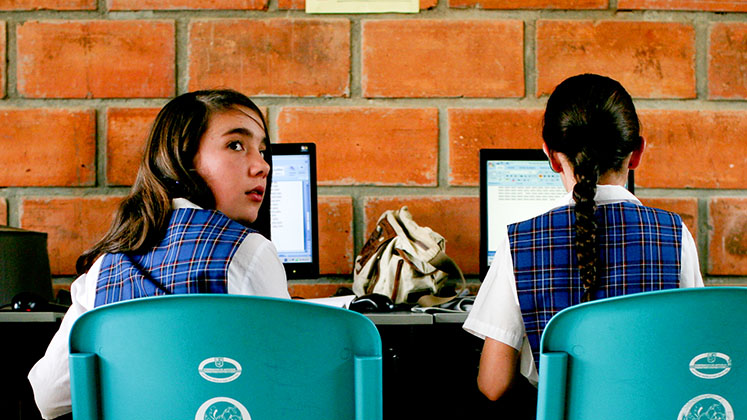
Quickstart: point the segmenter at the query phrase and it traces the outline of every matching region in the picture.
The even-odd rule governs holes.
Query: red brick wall
[[[648,147],[636,178],[638,195],[648,204],[679,212],[696,239],[707,284],[747,284],[747,23],[743,22],[746,3],[728,0],[420,0],[420,14],[306,15],[304,0],[19,0],[0,2],[0,198],[0,224],[48,232],[50,260],[57,287],[67,287],[73,275],[75,258],[107,229],[114,208],[133,182],[144,138],[158,109],[173,95],[201,88],[231,87],[250,95],[265,110],[274,142],[312,141],[318,145],[321,270],[324,277],[318,282],[292,281],[291,292],[298,296],[323,296],[350,282],[354,258],[381,212],[407,204],[417,220],[447,237],[447,251],[474,280],[477,276],[479,243],[478,150],[485,147],[541,147],[541,115],[548,93],[565,77],[582,72],[598,72],[620,80],[635,97]]]

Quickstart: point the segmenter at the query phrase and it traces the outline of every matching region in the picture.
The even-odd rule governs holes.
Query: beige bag
[[[388,210],[381,215],[374,230],[357,257],[355,262],[353,292],[358,296],[370,293],[376,293],[389,296],[396,303],[416,303],[422,306],[432,306],[447,302],[457,296],[436,296],[450,274],[457,276],[461,279],[462,291],[466,286],[464,276],[454,261],[445,254],[445,239],[428,227],[421,227],[413,219],[406,206],[398,210]]]

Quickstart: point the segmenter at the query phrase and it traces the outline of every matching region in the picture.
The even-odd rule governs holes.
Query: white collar
[[[629,191],[625,187],[617,185],[597,185],[595,197],[595,201],[597,205],[603,205],[621,202],[630,202],[639,205],[643,205],[638,198],[637,198]],[[552,203],[552,209],[570,205],[571,206],[575,205],[572,192],[569,192]]]
[[[172,200],[172,207],[174,210],[184,208],[201,209],[203,208],[199,206],[184,198],[175,198],[173,199]]]

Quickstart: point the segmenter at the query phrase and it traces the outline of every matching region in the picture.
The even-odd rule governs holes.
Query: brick
[[[107,112],[107,185],[133,185],[142,157],[143,150],[152,124],[160,108],[110,108]]]
[[[7,45],[6,24],[4,21],[0,21],[0,87],[0,98],[5,97],[6,91],[6,64],[7,58],[6,54],[7,50]]]
[[[700,188],[743,189],[747,188],[747,142],[743,141],[747,128],[747,111],[647,110],[639,110],[643,137],[648,141],[641,165],[636,172],[636,184],[648,188]]]
[[[747,24],[741,23],[714,23],[711,28],[708,61],[709,59],[708,72],[709,87],[708,92],[710,99],[747,99],[747,80],[744,76],[747,72]]]
[[[695,198],[665,198],[661,197],[647,198],[639,197],[644,205],[669,211],[679,214],[685,225],[690,232],[697,243],[698,217],[698,200]]]
[[[364,97],[520,97],[524,95],[524,55],[523,22],[518,20],[421,20],[408,19],[366,21],[362,22],[362,89]]]
[[[320,268],[320,274],[343,274],[348,275],[352,274],[354,256],[353,235],[353,205],[352,198],[348,196],[318,196],[319,238]]]
[[[70,275],[75,273],[75,263],[80,254],[95,244],[107,231],[112,221],[115,210],[123,197],[115,196],[100,196],[96,197],[73,197],[27,198],[22,201],[22,209],[21,224],[24,229],[46,232],[48,236],[48,246],[51,271],[53,275]]]
[[[508,10],[515,9],[566,9],[571,10],[594,9],[606,9],[609,5],[608,0],[449,0],[449,6],[453,8],[462,8],[473,7],[483,9],[504,9]]]
[[[479,150],[485,148],[516,148],[541,149],[543,142],[541,134],[544,109],[448,109],[449,125],[449,185],[475,186],[479,184]]]
[[[268,0],[108,0],[108,6],[109,10],[196,10],[200,9],[207,10],[266,10],[268,5]]]
[[[17,67],[18,81],[18,91],[22,96],[36,98],[102,98],[165,97],[172,96],[175,91],[175,27],[172,21],[61,21],[30,21],[19,25],[17,29],[18,59]]]
[[[278,0],[278,9],[283,10],[304,10],[306,4],[305,0]],[[424,10],[431,9],[437,6],[439,0],[419,0],[420,10]]]
[[[708,273],[715,275],[747,275],[747,198],[717,197],[711,199],[709,205],[709,254]]]
[[[31,10],[96,10],[97,6],[97,0],[7,0],[0,2],[0,10],[14,11]]]
[[[278,10],[305,10],[305,0],[278,0]]]
[[[2,165],[0,165],[0,186],[30,187],[35,186],[94,186],[96,174],[95,110],[44,109],[1,109],[0,114],[0,150],[2,150]]]
[[[191,22],[189,36],[189,90],[230,86],[250,96],[332,96],[341,97],[349,95],[350,47],[350,22],[346,19],[284,19],[232,20],[201,20]]]
[[[632,96],[642,98],[694,98],[696,94],[695,73],[695,31],[692,24],[661,22],[608,21],[556,21],[542,20],[537,22],[537,96],[548,94],[562,81],[570,76],[582,73],[596,73],[608,76],[619,81]]]
[[[358,185],[362,184],[385,185],[435,186],[437,182],[438,162],[438,110],[434,108],[424,109],[380,108],[308,107],[285,107],[280,110],[277,120],[279,141],[284,143],[313,142],[317,144],[318,165],[317,170],[319,183],[325,185]]]
[[[352,288],[352,282],[335,283],[319,282],[310,283],[306,281],[295,282],[290,279],[288,287],[290,297],[306,299],[329,297],[334,295],[337,290],[342,287]]]
[[[8,209],[7,200],[4,198],[0,198],[0,225],[7,225],[8,223]]]
[[[107,112],[107,185],[123,185],[128,186],[133,184],[137,174],[146,142],[153,122],[160,109],[156,108],[110,108]],[[259,108],[266,116],[266,110]]]
[[[747,4],[742,0],[646,0],[618,0],[618,10],[684,10],[699,11],[722,12],[743,12],[747,11]]]
[[[369,197],[364,200],[365,210],[365,225],[364,241],[368,238],[381,214],[387,210],[396,210],[406,205],[413,216],[414,221],[421,226],[426,226],[443,236],[447,240],[446,247],[446,253],[458,264],[465,275],[479,273],[479,198],[466,196],[399,196],[395,197]]]
[[[743,278],[708,278],[703,280],[707,287],[747,287],[747,279]]]

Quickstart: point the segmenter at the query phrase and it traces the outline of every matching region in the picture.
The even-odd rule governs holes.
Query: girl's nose
[[[261,176],[266,177],[269,173],[270,169],[270,165],[264,158],[261,153],[257,152],[252,154],[250,158],[250,175],[255,176]]]

